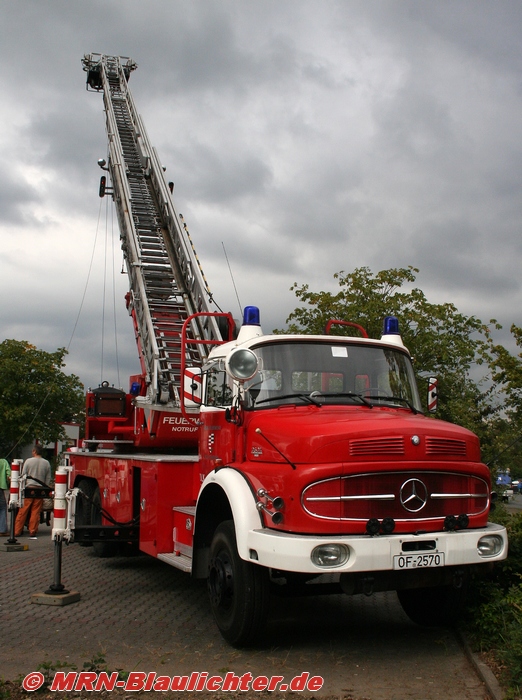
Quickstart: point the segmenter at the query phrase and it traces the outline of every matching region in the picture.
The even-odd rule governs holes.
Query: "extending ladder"
[[[120,230],[121,244],[129,277],[130,291],[127,297],[129,312],[133,317],[142,368],[148,385],[148,400],[150,404],[180,406],[181,330],[186,319],[194,313],[210,311],[211,294],[186,230],[176,212],[156,151],[151,146],[142,121],[136,110],[128,85],[129,75],[137,66],[130,59],[99,54],[87,54],[82,60],[87,76],[87,87],[103,93],[109,149],[108,167],[112,188],[109,192],[115,201]],[[222,340],[216,317],[204,317],[204,322],[198,318],[191,323],[188,335],[190,339]],[[186,365],[201,365],[210,348],[202,342],[186,346]]]

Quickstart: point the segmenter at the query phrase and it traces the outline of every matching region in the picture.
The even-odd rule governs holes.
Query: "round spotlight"
[[[456,530],[458,523],[457,518],[453,515],[447,515],[444,521],[444,529],[448,531],[452,531]]]
[[[381,526],[382,532],[385,534],[390,534],[394,531],[395,527],[395,523],[394,519],[390,517],[387,517],[383,519]]]
[[[379,533],[381,525],[380,524],[379,520],[376,518],[370,518],[366,524],[366,531],[369,535],[373,536]]]
[[[467,514],[460,514],[457,519],[458,528],[460,529],[464,529],[468,527],[469,523],[469,518]]]
[[[225,363],[226,371],[235,379],[241,381],[245,381],[252,378],[256,374],[258,367],[258,358],[252,350],[245,348],[235,348],[228,356]]]

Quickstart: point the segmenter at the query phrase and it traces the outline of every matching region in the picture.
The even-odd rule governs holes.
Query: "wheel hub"
[[[210,561],[208,583],[209,593],[212,604],[216,607],[229,608],[232,602],[234,587],[233,569],[230,558],[223,552]]]

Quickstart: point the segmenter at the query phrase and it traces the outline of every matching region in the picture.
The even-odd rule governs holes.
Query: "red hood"
[[[253,461],[280,462],[284,460],[268,441],[276,447],[292,462],[305,464],[354,461],[360,462],[381,460],[401,461],[433,459],[457,461],[480,462],[480,450],[478,438],[470,431],[449,423],[413,413],[407,409],[380,407],[371,408],[338,406],[304,407],[286,406],[272,410],[252,413],[247,429],[246,458]]]

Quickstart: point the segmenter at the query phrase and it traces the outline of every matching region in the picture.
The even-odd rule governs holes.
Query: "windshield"
[[[422,411],[410,358],[399,350],[377,346],[344,343],[316,342],[299,341],[277,342],[252,348],[259,359],[259,370],[255,377],[244,385],[245,404],[247,408],[265,408],[297,402],[319,404],[395,405]]]

